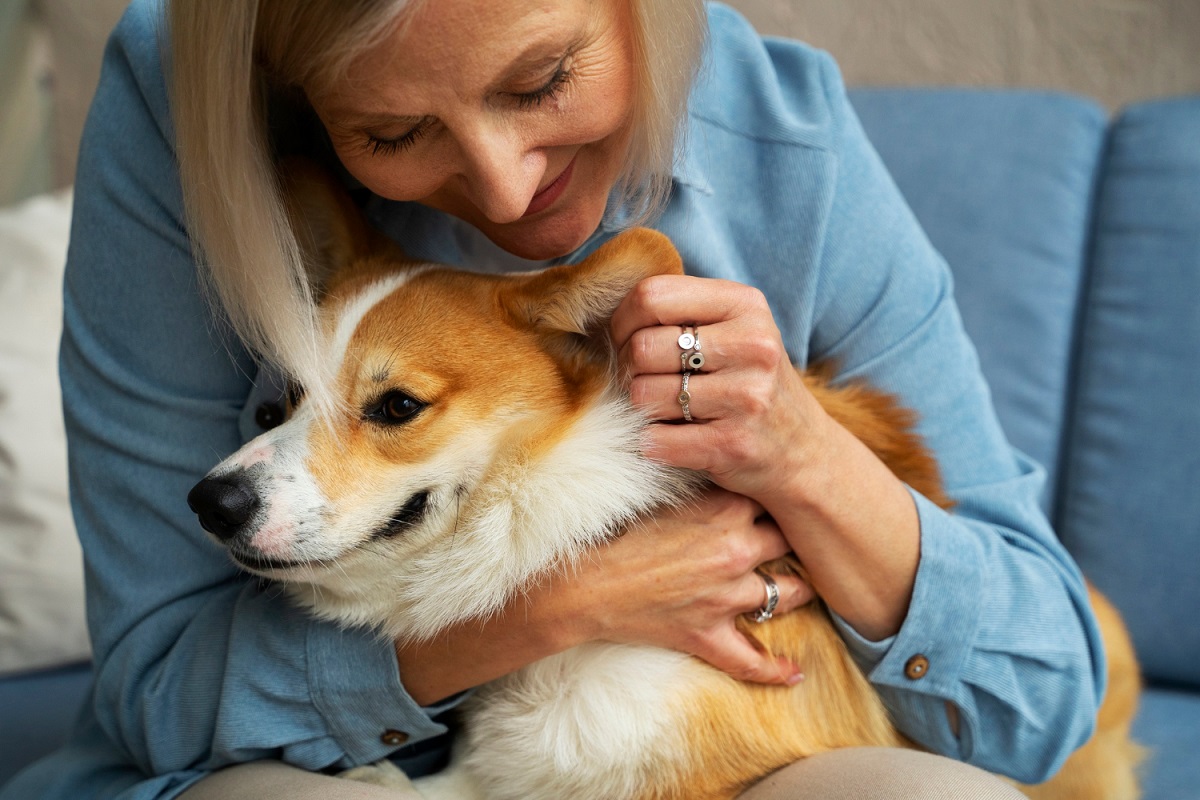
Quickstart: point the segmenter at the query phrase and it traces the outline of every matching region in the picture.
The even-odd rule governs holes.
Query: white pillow
[[[81,556],[68,503],[66,453],[57,368],[57,351],[61,325],[61,289],[71,211],[70,191],[37,197],[0,211],[0,675],[86,660],[90,654],[85,621]]]

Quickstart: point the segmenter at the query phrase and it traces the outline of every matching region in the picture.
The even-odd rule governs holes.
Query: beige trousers
[[[1023,796],[1008,784],[981,770],[942,757],[908,750],[876,748],[851,748],[809,758],[774,773],[742,795],[742,800],[964,800],[1019,800]],[[398,800],[410,794],[303,771],[277,762],[257,762],[224,769],[202,780],[182,795],[181,800]]]

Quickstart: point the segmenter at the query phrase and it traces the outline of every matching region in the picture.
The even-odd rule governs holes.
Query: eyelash
[[[564,89],[573,77],[571,69],[565,66],[565,60],[545,85],[530,92],[511,94],[520,110],[539,107],[547,100],[555,97]],[[395,139],[384,139],[368,134],[367,146],[372,155],[393,155],[408,149],[423,135],[429,123],[423,122],[405,134]]]
[[[540,106],[546,100],[557,96],[569,82],[572,76],[572,71],[567,67],[560,64],[555,73],[545,85],[540,88],[528,93],[521,93],[513,95],[520,109]]]

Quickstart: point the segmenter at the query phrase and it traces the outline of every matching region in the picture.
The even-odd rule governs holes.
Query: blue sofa
[[[1130,108],[1114,120],[1091,101],[1069,96],[1028,92],[935,90],[873,90],[852,95],[864,125],[932,239],[954,268],[958,300],[992,386],[998,412],[1014,444],[1046,465],[1050,478],[1043,501],[1061,536],[1087,573],[1126,615],[1148,681],[1135,733],[1153,751],[1144,773],[1147,800],[1200,797],[1200,473],[1200,98],[1149,103]],[[61,741],[87,688],[89,671],[85,665],[0,681],[0,784],[26,762]]]

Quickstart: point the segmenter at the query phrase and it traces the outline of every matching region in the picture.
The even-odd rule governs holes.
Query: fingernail
[[[806,675],[802,672],[796,672],[788,678],[787,683],[788,686],[794,686],[806,680]]]

